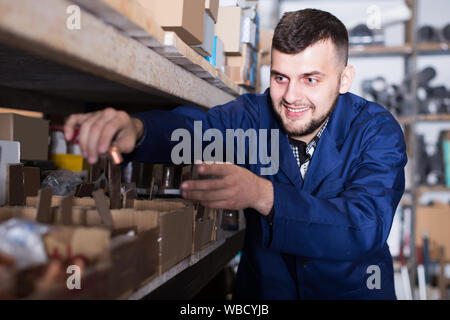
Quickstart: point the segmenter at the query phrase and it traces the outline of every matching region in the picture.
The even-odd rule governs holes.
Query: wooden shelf
[[[70,101],[103,104],[134,104],[142,106],[167,107],[179,105],[183,103],[193,103],[207,108],[230,101],[241,93],[240,88],[231,84],[225,76],[220,74],[201,57],[209,66],[202,64],[192,49],[182,47],[178,40],[155,25],[150,18],[144,16],[134,0],[92,0],[86,1],[107,15],[114,20],[116,16],[123,17],[114,8],[120,8],[128,14],[134,16],[145,29],[128,20],[121,18],[122,28],[126,28],[138,41],[109,23],[104,18],[93,15],[82,7],[82,22],[80,30],[69,30],[66,26],[66,8],[73,3],[65,0],[15,0],[0,0],[0,89],[10,89],[22,91],[29,95],[38,94],[38,98],[32,98],[43,103],[54,96]],[[149,48],[147,44],[166,50],[174,49],[160,42],[161,38],[168,41],[177,42],[176,54],[191,61],[191,68],[195,63],[215,76],[202,78],[169,60],[154,50]]]
[[[151,12],[142,8],[136,0],[70,0],[79,5],[104,21],[122,31],[127,35],[133,38],[167,58],[169,60],[193,73],[199,77],[231,94],[236,95],[245,93],[243,89],[222,72],[214,67],[202,56],[186,44],[173,32],[166,32],[154,22],[154,19],[150,16]]]
[[[417,118],[418,121],[450,121],[450,114],[432,114],[428,115],[418,115]]]
[[[398,122],[402,125],[411,125],[413,122],[413,117],[411,116],[403,116],[399,117],[395,117]]]
[[[446,121],[450,121],[450,114],[431,114],[427,115],[418,115],[416,119],[416,122],[427,122]],[[396,117],[397,120],[400,124],[405,125],[411,125],[414,121],[414,120],[413,116],[402,116],[400,117]]]
[[[131,300],[148,299],[191,299],[211,280],[220,272],[223,268],[242,248],[244,240],[245,228],[238,231],[226,231],[226,238],[222,240],[215,242],[180,262],[164,273],[151,280],[126,298]]]
[[[387,56],[404,56],[413,54],[413,49],[411,45],[406,44],[403,46],[388,47],[375,45],[373,46],[370,45],[366,46],[351,46],[349,52],[350,57],[354,57]],[[438,43],[420,43],[418,46],[418,54],[423,55],[450,54],[450,43],[446,42],[442,42]]]
[[[420,185],[422,186],[418,186],[417,193],[420,194],[431,191],[436,192],[441,192],[443,191],[450,192],[450,189],[443,185],[434,186],[430,186]]]
[[[412,47],[409,45],[390,47],[381,46],[375,45],[370,45],[366,46],[351,46],[349,50],[349,57],[365,57],[376,56],[374,57],[381,56],[379,57],[388,56],[397,56],[408,55],[412,53]]]
[[[419,54],[423,55],[442,54],[449,54],[450,52],[450,43],[446,42],[442,42],[438,43],[420,43],[418,46]]]

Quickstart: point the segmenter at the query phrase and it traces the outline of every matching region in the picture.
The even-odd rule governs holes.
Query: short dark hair
[[[340,58],[347,66],[348,56],[348,33],[346,28],[340,20],[328,12],[315,9],[304,9],[285,13],[275,29],[272,44],[272,48],[287,54],[296,54],[319,41],[330,39],[335,46]]]

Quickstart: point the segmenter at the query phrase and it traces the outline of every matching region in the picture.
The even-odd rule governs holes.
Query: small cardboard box
[[[424,232],[427,232],[431,244],[436,244],[445,248],[445,259],[450,261],[450,205],[437,202],[430,206],[418,206],[416,212],[416,246],[422,246]]]
[[[0,206],[5,205],[7,201],[8,189],[7,183],[8,179],[9,164],[15,164],[20,163],[20,143],[13,141],[0,141]],[[0,131],[4,129],[0,128]]]
[[[217,23],[219,6],[219,0],[205,0],[205,9],[206,11],[210,16],[213,19],[214,23]]]
[[[169,201],[159,200],[135,200],[134,208],[140,210],[153,211],[157,219],[159,228],[159,274],[163,273],[182,260],[190,255],[192,250],[193,232],[193,227],[194,207],[192,203],[180,200]]]
[[[147,10],[152,11],[148,14],[155,19],[158,25],[160,25],[165,31],[173,31],[185,42],[189,45],[198,45],[203,42],[204,30],[204,24],[205,0],[139,0],[139,3]]]
[[[93,198],[89,197],[73,197],[72,203],[74,207],[95,208],[96,206],[95,201]],[[61,204],[61,202],[64,197],[55,195],[53,196],[52,197],[51,206],[54,207],[59,207]],[[26,200],[26,206],[33,207],[35,207],[37,203],[37,197],[27,197]],[[109,200],[107,197],[107,201],[109,205]]]
[[[20,142],[20,156],[21,160],[48,160],[49,122],[46,120],[18,115],[10,113],[6,113],[4,114],[0,114],[0,140],[15,141]]]
[[[249,68],[247,67],[251,64],[252,54],[252,48],[247,44],[243,44],[242,47],[242,54],[239,56],[226,56],[226,66],[229,67],[234,67]]]
[[[242,34],[241,41],[242,43],[246,43],[250,45],[254,48],[256,47],[256,25],[254,21],[249,17],[245,17],[243,18],[242,27]]]
[[[217,222],[217,210],[209,208],[206,208],[198,204],[195,213],[192,253],[197,252],[210,243],[216,240],[216,236],[217,228],[216,224]]]
[[[37,212],[36,208],[31,207],[11,206],[2,206],[4,207],[0,207],[0,223],[13,218],[18,218],[31,221],[35,221],[36,219]]]
[[[270,67],[271,61],[271,55],[272,41],[274,33],[273,30],[261,29],[260,32],[260,42],[261,60],[261,64],[264,65],[269,65]]]
[[[209,14],[205,12],[204,17],[204,35],[202,44],[192,46],[193,49],[201,55],[210,57],[213,55],[214,47],[214,30],[215,28],[214,21],[210,16]]]
[[[43,237],[48,257],[56,257],[64,259],[69,259],[78,256],[82,256],[93,262],[106,258],[109,251],[110,241],[110,231],[104,228],[69,227],[63,226],[58,226]]]
[[[217,21],[215,33],[224,43],[224,49],[227,55],[241,55],[241,36],[242,14],[242,9],[239,7],[219,7],[218,21]]]
[[[158,260],[159,245],[158,241],[159,233],[159,227],[155,227],[139,233],[135,237],[122,236],[122,239],[115,238],[111,251],[111,274],[109,288],[109,292],[112,298],[116,298],[122,295],[126,292],[132,289],[136,289],[141,283],[146,281],[158,273]]]

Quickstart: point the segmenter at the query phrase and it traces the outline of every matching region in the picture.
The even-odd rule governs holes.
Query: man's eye
[[[281,82],[285,80],[285,78],[281,76],[277,76],[275,79],[276,81]]]
[[[317,79],[313,78],[307,78],[306,80],[308,84],[316,84],[318,82]]]

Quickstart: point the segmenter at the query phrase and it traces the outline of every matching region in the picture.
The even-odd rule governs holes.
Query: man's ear
[[[351,86],[355,73],[354,67],[350,65],[347,65],[341,74],[339,93],[344,94],[348,92]]]

